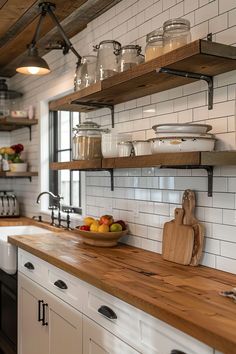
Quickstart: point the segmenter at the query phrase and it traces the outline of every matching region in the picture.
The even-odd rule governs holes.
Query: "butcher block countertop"
[[[68,232],[38,235],[36,239],[33,235],[9,237],[9,243],[19,247],[77,277],[162,320],[207,344],[227,354],[236,353],[236,304],[233,300],[220,296],[218,292],[236,287],[236,275],[201,266],[197,267],[183,266],[163,260],[161,256],[155,253],[124,245],[120,245],[113,248],[101,248],[84,245],[75,234]]]

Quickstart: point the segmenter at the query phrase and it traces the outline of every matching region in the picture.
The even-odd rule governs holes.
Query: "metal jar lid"
[[[137,51],[137,54],[140,54],[142,50],[141,47],[142,46],[137,45],[133,45],[129,44],[131,45],[126,45],[121,48],[122,53],[123,52],[127,50],[133,50]]]
[[[86,121],[82,123],[75,126],[77,127],[72,130],[79,131],[92,131],[105,132],[109,132],[109,129],[104,129],[98,124],[94,122],[90,121]]]
[[[163,29],[161,28],[156,30],[155,30],[147,34],[146,38],[146,42],[159,41],[163,41]]]
[[[190,21],[186,19],[181,18],[177,18],[175,19],[171,19],[164,22],[163,26],[164,32],[167,31],[177,29],[181,30],[182,29],[186,30],[190,30]]]

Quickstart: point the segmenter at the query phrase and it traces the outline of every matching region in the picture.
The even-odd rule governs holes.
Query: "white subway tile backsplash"
[[[207,196],[207,176],[205,170],[190,170],[150,168],[136,169],[114,169],[115,183],[114,191],[110,191],[110,179],[107,173],[97,171],[86,173],[86,209],[83,213],[98,217],[102,213],[112,213],[115,217],[126,220],[129,224],[131,235],[123,237],[122,241],[134,246],[161,253],[163,224],[174,217],[174,208],[181,206],[183,192],[187,187],[195,190],[197,199],[196,214],[205,228],[206,240],[203,257],[201,263],[207,266],[236,273],[236,166],[231,166],[214,168],[213,197]],[[214,33],[213,39],[223,43],[236,44],[235,34],[236,22],[236,0],[145,0],[123,0],[89,24],[85,29],[71,40],[82,54],[92,54],[92,46],[104,39],[118,39],[124,45],[131,43],[142,45],[144,54],[147,33],[162,26],[164,21],[170,18],[183,16],[191,21],[192,40],[205,37],[210,32]],[[132,132],[132,139],[147,139],[155,136],[152,125],[166,123],[204,123],[211,124],[218,140],[216,148],[221,150],[236,149],[236,115],[235,104],[236,70],[214,77],[214,105],[212,110],[208,110],[207,101],[207,85],[203,80],[116,105],[115,106],[115,129],[119,132]],[[42,78],[28,78],[18,75],[10,79],[16,89],[25,93],[22,102],[22,107],[34,104],[37,110],[37,116],[40,120],[40,102],[67,91],[72,91],[72,86],[74,71],[74,60],[73,53],[65,57],[51,51],[46,57],[53,69],[52,75]],[[22,211],[30,217],[38,211],[35,200],[40,188],[39,179],[34,178],[31,184],[24,180],[2,180],[0,185],[15,189],[22,206]],[[33,127],[33,141],[28,143],[28,129],[22,129],[12,133],[1,133],[1,145],[24,141],[27,157],[33,169],[38,170],[39,144],[38,127]],[[84,119],[91,119],[105,127],[110,127],[110,113],[108,109],[103,109],[82,115]]]

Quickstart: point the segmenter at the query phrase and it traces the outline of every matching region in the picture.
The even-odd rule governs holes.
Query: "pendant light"
[[[65,46],[63,49],[63,53],[66,54],[70,50],[75,54],[78,60],[77,65],[79,65],[81,61],[81,57],[78,53],[73,46],[59,22],[53,11],[56,7],[55,4],[48,2],[43,2],[39,4],[41,12],[38,24],[35,31],[33,38],[31,42],[28,46],[28,54],[22,61],[16,69],[16,71],[23,74],[32,75],[44,75],[49,73],[50,69],[46,61],[38,55],[38,50],[36,46],[37,40],[38,40],[42,23],[46,15],[48,14],[57,27],[64,40]]]

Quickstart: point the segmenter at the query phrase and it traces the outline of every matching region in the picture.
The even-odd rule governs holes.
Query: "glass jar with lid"
[[[95,82],[96,66],[97,57],[93,55],[82,56],[81,62],[76,69],[74,84],[74,90],[77,91],[84,88],[89,86]]]
[[[164,53],[166,53],[170,51],[185,45],[187,44],[191,41],[190,24],[189,20],[181,18],[176,18],[178,19],[174,19],[166,21],[165,21],[163,26],[164,34]]]
[[[74,131],[72,150],[73,160],[88,160],[100,158],[102,157],[101,148],[101,133],[105,131],[106,132],[109,130],[105,129],[101,129],[99,124],[89,121],[84,122],[78,125],[73,129]]]
[[[96,76],[96,81],[102,80],[114,75],[118,70],[118,66],[119,62],[121,45],[119,42],[112,40],[104,40],[94,47],[95,51],[97,51],[97,55]]]
[[[120,60],[119,71],[122,72],[127,70],[143,62],[143,57],[141,54],[141,46],[137,45],[126,45],[121,48],[121,56]]]
[[[147,35],[146,40],[145,57],[145,62],[153,59],[163,54],[163,31],[162,29],[158,29],[153,31]]]

